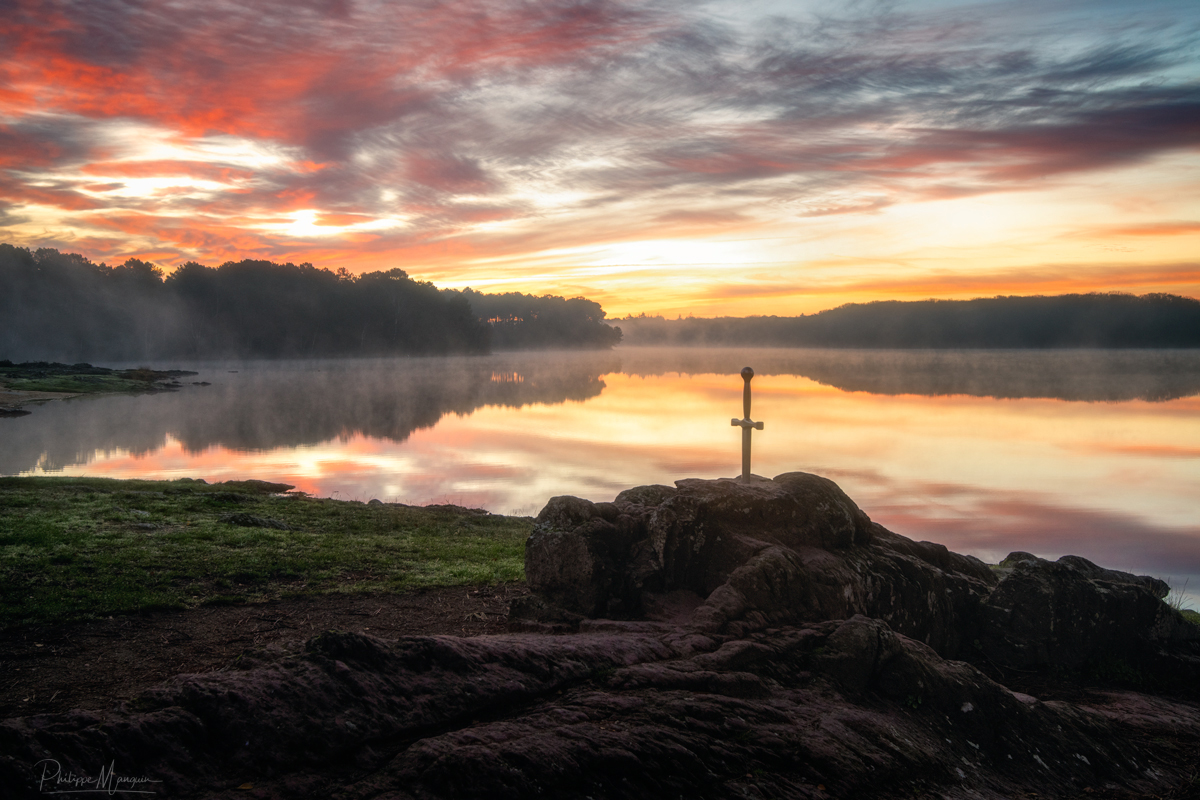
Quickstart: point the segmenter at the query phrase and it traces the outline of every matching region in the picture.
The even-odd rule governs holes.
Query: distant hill
[[[827,347],[912,349],[919,348],[1019,349],[1029,348],[1200,348],[1200,300],[1168,294],[1129,295],[1116,292],[1051,296],[1005,296],[967,300],[884,301],[847,305],[810,315],[795,317],[770,316],[666,319],[662,317],[637,316],[618,320],[626,345]]]

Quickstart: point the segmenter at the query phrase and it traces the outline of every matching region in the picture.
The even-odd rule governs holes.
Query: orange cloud
[[[358,214],[321,214],[314,220],[314,224],[321,226],[330,226],[334,227],[347,226],[369,221],[370,217]]]
[[[206,162],[170,160],[159,159],[115,162],[92,162],[81,167],[81,172],[90,175],[106,177],[147,178],[176,177],[187,177],[228,183],[255,178],[255,173],[250,170],[225,166]]]
[[[1166,236],[1189,235],[1200,233],[1200,222],[1162,222],[1120,227],[1116,226],[1097,229],[1098,235],[1117,236]]]

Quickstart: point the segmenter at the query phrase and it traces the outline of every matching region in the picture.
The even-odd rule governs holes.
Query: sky
[[[702,316],[810,313],[849,302],[1100,291],[1167,292],[1200,298],[1200,4],[1195,0],[954,2],[781,1],[462,0],[0,0],[0,241],[28,248],[50,247],[116,265],[133,256],[171,269],[191,260],[211,265],[250,257],[360,272],[397,268],[443,287],[590,297],[614,317],[637,313]]]

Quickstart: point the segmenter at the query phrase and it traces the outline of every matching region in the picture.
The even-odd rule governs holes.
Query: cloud
[[[1200,138],[1200,93],[1194,81],[1196,27],[1163,10],[1098,20],[1092,27],[1063,33],[1069,14],[1029,7],[1001,16],[993,6],[927,14],[868,3],[787,18],[712,13],[701,3],[609,0],[455,0],[171,3],[106,1],[8,0],[0,40],[0,195],[12,210],[0,223],[17,230],[34,207],[56,208],[55,223],[81,241],[105,241],[118,230],[137,246],[213,262],[245,245],[246,255],[371,262],[382,254],[425,255],[444,265],[458,255],[504,256],[654,237],[687,236],[809,219],[874,215],[907,203],[1036,188],[1051,179],[1146,162],[1165,153],[1194,150]],[[331,241],[280,222],[309,211]]]
[[[1107,237],[1109,236],[1148,237],[1191,235],[1200,233],[1200,222],[1184,221],[1168,221],[1162,222],[1133,225],[1099,227],[1089,231],[1087,235]]]
[[[85,211],[104,207],[102,203],[86,196],[71,188],[60,185],[31,185],[20,180],[0,175],[0,199],[6,200],[13,204],[46,206],[69,211]]]
[[[160,160],[102,161],[94,162],[83,165],[80,171],[87,175],[107,177],[138,178],[186,177],[214,181],[228,184],[240,180],[248,180],[255,177],[255,171],[208,162],[159,159]]]
[[[1108,291],[1168,285],[1200,284],[1200,261],[1174,264],[1161,264],[1151,268],[1138,265],[1112,264],[1040,264],[1027,267],[957,273],[948,271],[931,274],[907,274],[892,278],[853,279],[848,281],[829,281],[822,285],[809,285],[805,291],[811,293],[893,295],[904,297],[991,296],[1010,294],[1045,294]]]

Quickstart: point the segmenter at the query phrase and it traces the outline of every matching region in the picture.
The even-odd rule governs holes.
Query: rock
[[[703,632],[738,636],[780,625],[864,616],[884,621],[893,630],[932,646],[943,658],[981,653],[1002,669],[1131,670],[1182,684],[1200,677],[1200,629],[1162,602],[1168,587],[1161,581],[1106,569],[1071,555],[1052,563],[1026,553],[1013,553],[995,570],[937,544],[912,541],[876,525],[832,481],[805,473],[788,473],[769,480],[680,480],[675,487],[647,486],[624,491],[611,503],[596,504],[574,497],[554,497],[538,517],[526,550],[526,577],[536,597],[514,607],[512,617],[525,627],[559,631],[589,617],[667,619]]]
[[[950,798],[1075,797],[1088,787],[1160,793],[1184,779],[1185,768],[1155,762],[1145,743],[1165,731],[1200,742],[1200,708],[1161,701],[1125,704],[1134,718],[1015,695],[968,665],[944,660],[929,647],[898,634],[876,619],[858,618],[788,627],[741,638],[698,638],[667,626],[657,633],[591,633],[562,636],[410,637],[388,642],[358,634],[328,632],[314,638],[299,652],[263,651],[241,660],[241,669],[175,678],[107,714],[66,713],[0,722],[0,782],[14,798],[41,797],[37,782],[46,758],[80,777],[112,764],[119,775],[146,777],[161,796],[222,797],[251,782],[255,798],[330,796],[348,798],[706,797],[903,797],[921,795]]]
[[[699,598],[690,622],[704,631],[736,634],[799,621],[847,618],[860,613],[886,620],[894,629],[928,642],[946,655],[961,649],[965,630],[974,620],[979,600],[998,582],[996,576],[979,560],[954,554],[939,545],[911,542],[876,525],[830,480],[799,472],[744,483],[732,480],[681,480],[676,487],[647,486],[621,492],[612,504],[595,504],[573,497],[554,497],[539,515],[526,549],[526,576],[532,590],[544,599],[545,605],[515,608],[516,619],[561,623],[570,616],[636,618],[669,593],[689,593]]]
[[[639,574],[632,560],[646,548],[635,552],[632,546],[639,533],[636,519],[621,513],[617,504],[598,504],[572,497],[554,497],[535,519],[533,532],[526,544],[526,577],[531,585],[538,585],[547,601],[571,614],[586,616],[612,615],[623,616],[636,611],[640,593]]]
[[[1064,556],[1054,563],[1020,551],[1010,554],[999,566],[1008,573],[981,606],[979,641],[984,654],[997,665],[1016,669],[1055,668],[1075,670],[1119,662],[1133,668],[1152,667],[1164,648],[1177,650],[1176,667],[1196,678],[1200,671],[1186,656],[1200,656],[1200,627],[1185,620],[1181,614],[1163,601],[1170,589],[1162,580],[1105,569],[1077,556]]]

